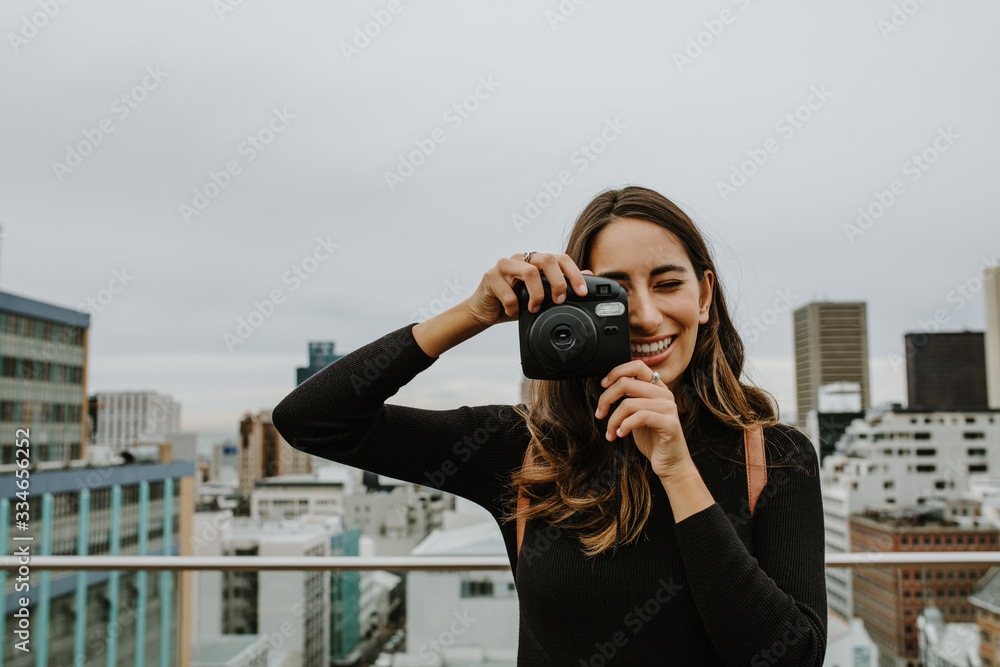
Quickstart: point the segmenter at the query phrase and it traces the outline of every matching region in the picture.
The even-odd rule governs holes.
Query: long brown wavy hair
[[[548,523],[570,527],[578,536],[586,556],[594,556],[612,547],[616,542],[615,490],[613,467],[616,446],[622,447],[620,536],[625,545],[639,538],[650,514],[652,494],[647,474],[649,461],[638,451],[631,434],[610,443],[605,439],[606,421],[593,417],[603,389],[596,377],[577,380],[531,381],[527,403],[513,408],[523,417],[531,437],[532,462],[511,476],[512,493],[521,492],[532,501],[526,509],[509,511],[504,521],[544,517]],[[581,269],[590,269],[590,252],[597,235],[610,224],[624,218],[653,222],[671,233],[683,246],[700,283],[708,270],[716,276],[708,322],[698,327],[694,352],[675,396],[682,411],[682,427],[689,444],[697,436],[698,423],[704,415],[736,430],[778,424],[777,410],[772,397],[761,389],[741,382],[744,363],[744,345],[730,318],[721,281],[703,237],[688,216],[664,196],[646,188],[631,186],[601,193],[585,207],[570,232],[566,252]],[[718,456],[742,463],[742,452],[713,450]]]

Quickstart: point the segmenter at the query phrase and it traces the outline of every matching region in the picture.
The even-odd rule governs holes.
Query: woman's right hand
[[[553,299],[556,303],[563,303],[568,287],[567,278],[577,296],[584,296],[588,293],[582,274],[594,275],[588,270],[581,271],[567,254],[554,254],[537,252],[531,255],[527,262],[520,253],[501,259],[485,273],[476,291],[466,302],[472,316],[479,322],[488,326],[503,322],[518,320],[519,305],[515,289],[518,282],[525,282],[529,295],[528,307],[531,312],[537,312],[544,298],[544,291],[541,276],[545,276],[550,285]]]

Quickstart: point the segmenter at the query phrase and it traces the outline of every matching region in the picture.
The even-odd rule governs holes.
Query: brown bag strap
[[[752,516],[759,496],[767,481],[766,457],[764,447],[763,430],[761,426],[757,426],[756,428],[744,431],[749,507]]]
[[[530,499],[524,496],[523,492],[519,492],[517,507],[519,514],[517,521],[516,544],[517,542],[517,553],[519,556],[525,525],[525,519],[520,513],[522,509],[527,509],[530,503]],[[532,447],[530,442],[524,456],[523,467],[530,465],[532,458]]]
[[[749,506],[752,516],[757,500],[767,481],[766,458],[762,426],[744,431]],[[525,522],[523,516],[518,516],[517,520],[516,539],[517,554],[519,555],[523,538]],[[519,492],[517,507],[519,512],[529,506],[531,500]],[[528,466],[531,461],[532,451],[530,443],[525,453],[523,467]]]

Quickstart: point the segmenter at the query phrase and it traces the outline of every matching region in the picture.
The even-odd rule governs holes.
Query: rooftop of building
[[[901,508],[871,508],[861,513],[855,513],[850,516],[851,521],[896,532],[918,532],[923,531],[940,532],[976,530],[986,532],[998,532],[998,528],[987,521],[959,522],[946,517],[947,508],[957,504],[967,506],[971,503],[979,505],[978,501],[964,499],[957,502],[930,501],[926,504]]]
[[[283,542],[293,543],[307,541],[326,535],[337,535],[344,531],[340,516],[324,516],[320,517],[303,515],[294,519],[268,520],[246,517],[235,517],[232,522],[230,536],[235,539],[263,539],[270,543]]]
[[[88,328],[90,323],[90,315],[85,313],[6,292],[0,291],[0,311],[12,312],[16,314],[68,325]]]
[[[931,406],[904,406],[898,402],[893,404],[880,406],[870,411],[869,414],[887,414],[885,413],[910,415],[919,414],[939,414],[978,413],[993,414],[1000,413],[1000,408],[991,408],[986,405],[937,407]]]
[[[1000,568],[992,566],[977,584],[968,599],[971,604],[994,613],[1000,613]]]
[[[265,655],[270,647],[265,636],[257,635],[219,635],[196,638],[192,643],[191,652],[191,664],[201,667],[223,667],[234,664],[239,664],[238,659],[255,654]]]
[[[255,488],[268,487],[296,487],[309,486],[324,487],[334,485],[342,485],[343,481],[320,481],[315,474],[309,473],[292,473],[288,474],[264,478],[253,483]]]
[[[141,462],[119,465],[89,466],[80,461],[75,464],[59,468],[31,471],[31,492],[33,496],[49,493],[57,494],[71,492],[79,492],[83,487],[92,490],[110,487],[117,484],[123,486],[137,484],[142,481],[153,482],[169,478],[190,477],[195,473],[195,461],[174,461],[162,463],[149,463]],[[13,474],[0,475],[0,498],[13,498],[17,489],[15,483],[16,479]]]
[[[415,556],[456,556],[461,555],[504,556],[507,552],[502,536],[495,522],[489,521],[444,531],[436,529],[414,548],[410,553]]]
[[[343,486],[348,483],[351,472],[343,466],[325,466],[316,472],[308,473],[291,473],[263,478],[255,482],[254,487],[267,487],[271,488],[278,487],[306,487],[313,486],[318,487]]]

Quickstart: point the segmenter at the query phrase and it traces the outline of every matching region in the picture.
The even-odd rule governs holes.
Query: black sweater
[[[518,665],[726,665],[820,667],[825,654],[827,615],[824,563],[823,511],[815,450],[807,438],[787,426],[764,428],[769,467],[768,482],[750,519],[745,467],[715,455],[704,446],[710,439],[716,452],[723,447],[742,460],[742,433],[705,421],[700,442],[687,438],[692,457],[716,503],[676,524],[662,483],[649,472],[653,498],[651,516],[639,540],[587,560],[572,533],[538,520],[527,521],[519,559],[516,553],[515,522],[500,525],[520,599]],[[530,439],[523,420],[509,405],[489,405],[437,411],[387,404],[386,400],[435,361],[416,344],[410,324],[364,346],[333,363],[292,391],[273,411],[273,424],[286,441],[297,449],[319,457],[459,495],[484,507],[497,519],[511,505],[510,474],[520,468]]]

